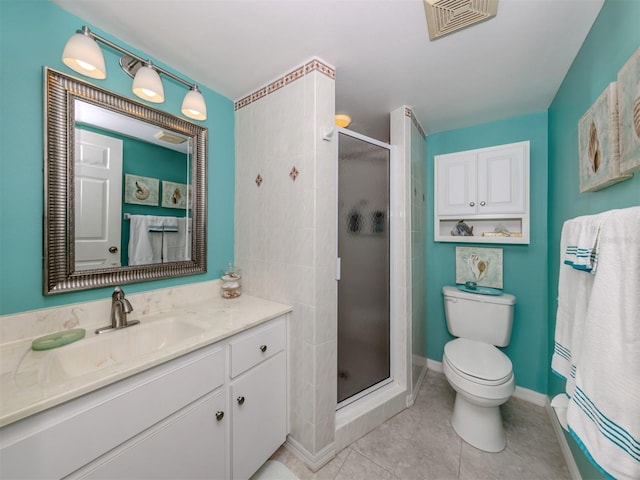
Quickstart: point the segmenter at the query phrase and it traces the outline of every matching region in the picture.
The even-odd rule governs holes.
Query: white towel
[[[130,215],[130,229],[128,249],[128,263],[130,266],[162,263],[163,259],[163,243],[165,234],[157,227],[170,226],[177,227],[177,217],[154,216],[148,215]]]
[[[599,245],[599,239],[601,226],[606,219],[610,212],[605,212],[600,214],[580,217],[575,219],[568,220],[565,224],[567,228],[567,243],[561,252],[564,256],[564,263],[576,269],[588,272],[595,275],[597,268]]]
[[[191,259],[191,219],[183,218],[177,218],[177,230],[173,233],[165,233],[163,248],[163,261],[165,262],[183,261]]]
[[[574,369],[574,382],[567,381],[567,392],[572,397],[567,409],[567,421],[569,429],[590,458],[603,470],[615,478],[640,478],[640,207],[609,211],[600,228],[598,269],[595,276],[582,274],[582,278],[593,278],[592,285],[583,284],[572,289],[559,285],[558,314],[556,328],[556,340],[569,338],[570,364]],[[561,297],[571,294],[583,299],[586,292],[588,296],[586,311],[577,314],[575,309],[569,323],[561,311]],[[563,361],[554,357],[561,357],[554,352],[553,369],[561,373]],[[560,282],[567,282],[565,278],[562,266]],[[565,273],[572,270],[565,266]]]
[[[566,379],[567,383],[566,391],[571,395],[575,384],[575,367],[580,355],[580,348],[582,343],[583,323],[586,313],[594,277],[578,270],[561,260],[559,273],[558,296],[554,349],[551,366],[554,371]],[[580,219],[574,219],[564,223],[561,238],[561,252],[565,252],[568,243],[579,236],[581,230]]]

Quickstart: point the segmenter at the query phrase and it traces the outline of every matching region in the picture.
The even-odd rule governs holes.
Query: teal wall
[[[115,38],[45,0],[0,0],[0,315],[98,299],[107,298],[113,288],[108,288],[49,296],[42,296],[43,142],[43,66],[47,66],[141,102],[131,91],[131,79],[118,67],[118,55],[107,48],[102,48],[107,64],[107,79],[93,80],[71,71],[60,60],[66,40],[85,23],[99,34],[145,57],[144,52],[139,52]],[[234,106],[231,100],[203,87],[202,91],[208,107],[208,120],[198,123],[208,128],[209,139],[208,160],[208,247],[207,273],[175,279],[141,283],[127,286],[126,291],[130,293],[214,279],[219,277],[219,270],[233,258]],[[180,117],[180,107],[186,88],[163,76],[166,101],[159,105],[149,105]],[[152,58],[155,63],[179,75],[168,66]]]
[[[503,350],[512,360],[517,385],[540,392],[546,392],[548,368],[547,321],[547,261],[547,175],[548,166],[547,111],[467,128],[428,135],[427,141],[428,205],[434,205],[433,170],[434,155],[530,140],[530,154],[531,240],[529,245],[478,244],[478,246],[503,248],[504,290],[517,296],[513,331],[510,345]],[[434,242],[433,207],[427,207],[427,357],[441,362],[445,342],[451,339],[446,327],[441,286],[455,284],[455,245],[470,245],[444,242]]]
[[[597,192],[580,193],[578,174],[578,142],[577,123],[584,113],[599,96],[608,84],[616,80],[617,72],[640,45],[640,2],[636,0],[607,0],[553,101],[549,109],[549,247],[548,288],[547,297],[552,300],[548,306],[549,330],[548,351],[552,352],[554,332],[560,256],[559,247],[561,230],[564,220],[578,216],[592,214],[611,209],[640,205],[640,174],[635,174],[633,178]],[[605,478],[586,459],[575,442],[570,439],[569,443],[583,478]],[[556,375],[549,374],[548,393],[552,396],[564,390],[564,384]]]

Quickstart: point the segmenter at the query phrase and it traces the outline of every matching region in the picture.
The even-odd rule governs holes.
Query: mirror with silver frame
[[[45,97],[44,133],[45,167],[44,190],[44,295],[196,274],[206,272],[206,184],[208,132],[206,128],[45,67],[44,71]]]

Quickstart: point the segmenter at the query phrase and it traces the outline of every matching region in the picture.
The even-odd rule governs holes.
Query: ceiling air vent
[[[165,131],[158,131],[154,136],[156,139],[170,143],[175,144],[180,144],[186,142],[187,138],[180,135]]]
[[[497,15],[498,0],[424,0],[425,9],[430,39],[433,40],[448,34],[491,18]]]

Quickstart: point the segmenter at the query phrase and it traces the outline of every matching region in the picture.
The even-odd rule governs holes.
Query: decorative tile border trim
[[[411,118],[411,120],[414,125],[422,136],[424,138],[426,138],[426,135],[423,129],[418,120],[414,114],[411,108],[407,107],[405,107],[405,115]]]
[[[307,74],[316,71],[322,73],[330,78],[335,80],[336,76],[335,70],[318,59],[314,59],[288,73],[266,86],[246,96],[235,102],[234,107],[236,111],[272,93],[290,83],[303,77]]]

